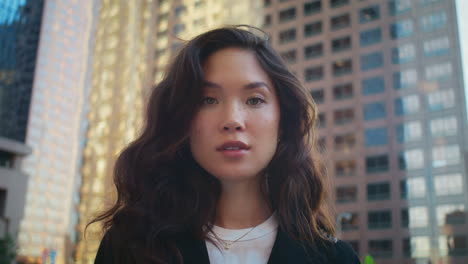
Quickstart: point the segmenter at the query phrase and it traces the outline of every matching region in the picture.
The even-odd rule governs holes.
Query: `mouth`
[[[225,156],[228,157],[236,158],[234,157],[241,157],[247,154],[247,152],[250,150],[250,146],[245,143],[241,141],[227,141],[215,149],[220,152]]]
[[[250,148],[250,146],[245,143],[241,141],[229,141],[225,142],[216,148],[218,152],[219,151],[225,151],[242,150],[249,150]]]

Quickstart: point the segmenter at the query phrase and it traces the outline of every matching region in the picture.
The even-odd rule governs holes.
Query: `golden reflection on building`
[[[88,116],[89,127],[87,133],[87,142],[84,152],[82,174],[81,202],[79,207],[80,217],[78,229],[81,234],[81,240],[76,250],[76,263],[93,263],[94,259],[102,234],[101,224],[90,225],[85,235],[85,227],[99,212],[108,207],[114,202],[115,192],[112,181],[112,171],[116,156],[129,142],[137,136],[142,118],[143,88],[152,84],[152,76],[148,70],[154,45],[154,20],[155,0],[118,1],[103,0],[99,11],[95,38],[94,55],[92,66],[92,86],[89,99],[90,109]]]

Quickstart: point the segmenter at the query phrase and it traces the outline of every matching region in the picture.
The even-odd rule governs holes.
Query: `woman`
[[[326,192],[323,169],[314,151],[317,109],[308,93],[269,45],[267,40],[239,27],[226,27],[207,32],[188,42],[175,58],[163,80],[153,90],[147,108],[145,126],[142,135],[122,152],[116,163],[114,180],[118,191],[118,199],[113,207],[92,222],[104,221],[105,233],[94,263],[359,263],[357,256],[348,245],[332,237],[334,230],[325,202]]]

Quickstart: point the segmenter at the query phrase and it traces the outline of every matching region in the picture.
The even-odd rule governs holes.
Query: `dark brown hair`
[[[125,248],[139,259],[138,263],[165,263],[180,255],[175,243],[178,237],[188,234],[199,239],[207,239],[207,233],[215,217],[217,200],[221,191],[220,182],[195,162],[188,146],[188,133],[192,119],[202,101],[203,64],[210,55],[219,50],[230,47],[236,47],[250,51],[254,54],[274,85],[280,104],[280,138],[276,153],[263,174],[262,190],[278,218],[280,229],[293,239],[307,245],[327,242],[327,235],[333,235],[334,231],[326,195],[326,185],[320,158],[315,152],[317,108],[310,95],[269,44],[267,38],[252,32],[252,27],[233,26],[216,29],[200,35],[187,42],[174,59],[162,81],[153,90],[147,106],[145,124],[142,134],[121,153],[116,162],[114,174],[114,181],[117,188],[117,200],[114,205],[91,222],[104,221],[104,230],[118,233],[121,248]]]

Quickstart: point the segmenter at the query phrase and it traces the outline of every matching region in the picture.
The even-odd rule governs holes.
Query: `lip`
[[[221,145],[216,148],[218,152],[219,151],[233,151],[231,150],[225,150],[225,148],[232,147],[237,147],[240,149],[236,151],[243,150],[249,150],[250,148],[250,146],[245,143],[241,141],[226,141]]]
[[[250,146],[245,143],[241,141],[227,141],[221,145],[216,148],[217,151],[221,152],[224,156],[232,158],[237,158],[246,155],[250,148]],[[228,147],[238,147],[239,149],[234,150],[230,150],[224,149]]]

